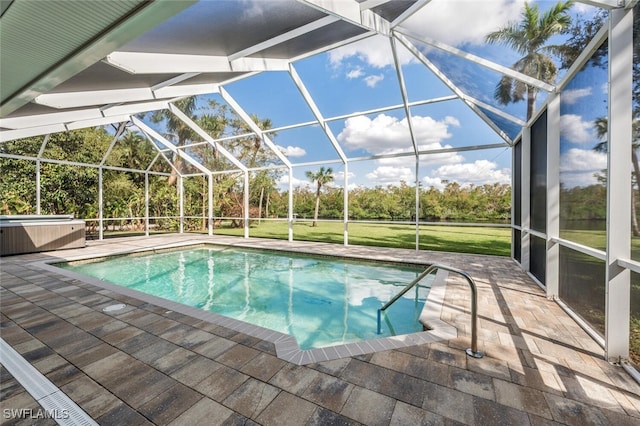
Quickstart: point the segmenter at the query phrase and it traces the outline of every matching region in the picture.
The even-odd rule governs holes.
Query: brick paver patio
[[[166,235],[89,242],[84,249],[0,258],[1,280],[1,337],[100,424],[125,425],[151,424],[170,425],[226,424],[301,425],[357,424],[376,425],[462,424],[479,425],[640,425],[640,387],[622,368],[603,361],[603,350],[509,258],[379,248],[196,235]],[[303,365],[299,365],[279,359],[271,342],[39,267],[43,259],[101,255],[194,240],[401,261],[439,262],[466,270],[477,281],[479,297],[479,349],[487,354],[481,359],[468,358],[464,352],[470,342],[469,292],[465,280],[449,275],[441,319],[458,328],[458,338]],[[3,366],[0,372],[0,395],[3,411],[2,424],[31,424],[28,419],[7,418],[4,409],[38,409],[38,404]],[[101,309],[116,302],[128,305],[124,310],[106,314]],[[56,424],[51,418],[37,424]]]

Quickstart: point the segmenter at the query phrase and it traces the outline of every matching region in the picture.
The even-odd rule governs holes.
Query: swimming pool
[[[418,320],[429,291],[429,276],[386,311],[381,334],[377,334],[377,310],[422,272],[423,268],[304,255],[272,251],[223,247],[214,246],[184,249],[146,255],[122,256],[96,261],[71,262],[57,266],[121,286],[294,336],[301,349],[324,347],[388,336],[413,333],[424,330]]]

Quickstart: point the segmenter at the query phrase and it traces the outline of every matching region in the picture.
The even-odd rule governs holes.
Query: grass
[[[593,248],[605,251],[606,249],[606,231],[602,230],[561,230],[560,235],[561,238],[568,240]],[[631,259],[640,260],[640,237],[631,236]]]
[[[560,236],[561,238],[600,250],[606,250],[606,231],[594,230],[560,230]]]
[[[511,230],[507,228],[452,226],[439,225],[437,226],[420,226],[420,250],[429,250],[507,256],[511,254]],[[358,245],[403,248],[415,248],[416,228],[412,225],[372,224],[350,223],[348,227],[348,240],[350,245]],[[343,244],[344,224],[336,222],[319,222],[315,228],[310,222],[296,222],[293,227],[294,240],[323,242]],[[262,221],[259,225],[256,221],[252,224],[249,231],[251,237],[284,239],[288,239],[288,223],[278,221]],[[222,235],[242,236],[245,231],[241,228],[233,228],[224,226],[214,229],[214,233]]]

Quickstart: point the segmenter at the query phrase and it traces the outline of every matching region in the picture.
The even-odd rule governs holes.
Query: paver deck
[[[388,425],[440,424],[499,425],[640,425],[640,387],[622,368],[603,361],[603,350],[509,258],[381,248],[182,234],[91,241],[86,248],[1,258],[0,336],[101,425],[148,424],[173,425],[221,424],[312,425],[345,424]],[[302,365],[277,358],[274,343],[39,267],[43,260],[71,258],[90,254],[97,256],[196,240],[220,243],[400,261],[439,262],[468,271],[479,286],[479,349],[486,354],[481,360],[467,357],[464,351],[470,344],[469,292],[465,280],[449,275],[441,319],[459,329],[457,338]],[[0,372],[1,424],[32,424],[32,419],[7,415],[8,410],[37,410],[38,404],[3,366]],[[128,305],[124,310],[106,314],[101,309],[116,302]],[[56,424],[52,419],[42,419],[37,424]]]

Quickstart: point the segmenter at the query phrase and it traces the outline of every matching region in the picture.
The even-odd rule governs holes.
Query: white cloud
[[[377,68],[382,68],[395,65],[389,41],[386,37],[380,36],[374,36],[334,49],[328,53],[330,62],[334,68],[338,68],[346,60],[350,58],[356,58],[370,66]],[[415,61],[414,56],[405,49],[398,49],[399,60],[402,65]]]
[[[278,145],[278,147],[285,156],[290,157],[302,157],[306,155],[306,151],[303,148],[299,147],[289,146],[285,147]]]
[[[592,16],[594,12],[595,8],[592,6],[583,3],[577,2],[575,2],[573,6],[573,10],[578,13],[581,14],[587,14],[588,16]]]
[[[349,71],[348,71],[346,75],[347,79],[353,79],[361,77],[364,73],[362,67],[357,67],[353,69]]]
[[[384,75],[383,74],[380,74],[376,75],[370,75],[366,77],[363,79],[367,86],[373,88],[380,82],[384,79]]]
[[[597,152],[593,150],[589,150],[574,148],[562,154],[560,158],[560,165],[561,181],[564,186],[568,188],[579,186],[586,186],[598,183],[594,175],[607,167],[607,157],[606,153]]]
[[[410,19],[405,22],[402,26],[420,35],[425,35],[451,45],[458,46],[466,43],[473,44],[483,44],[486,34],[498,30],[509,22],[519,21],[521,13],[525,0],[459,0],[455,1],[445,0],[433,0],[419,11]],[[483,19],[478,19],[479,15]]]
[[[364,149],[373,154],[378,154],[402,147],[406,147],[408,141],[410,144],[407,124],[405,119],[401,121],[394,117],[388,116],[384,114],[380,114],[373,120],[365,116],[359,116],[348,118],[345,122],[344,128],[337,136],[338,141],[342,143],[349,149]]]
[[[335,186],[343,186],[344,180],[344,175],[345,177],[344,171],[336,171],[333,173],[334,179],[334,184],[337,183],[341,184]],[[351,172],[347,172],[347,177],[349,180],[356,176],[355,175],[355,174]]]
[[[442,181],[453,181],[458,182],[461,186],[470,185],[478,185],[498,183],[503,184],[509,184],[511,181],[511,171],[508,169],[497,169],[497,163],[486,160],[477,160],[472,163],[449,164],[441,166],[430,174],[432,175],[421,179],[425,187],[433,186],[439,189],[443,189],[445,185]]]
[[[423,188],[428,188],[433,187],[436,189],[441,191],[445,189],[446,185],[446,184],[443,183],[441,178],[437,177],[434,178],[427,176],[422,179],[422,182]]]
[[[373,155],[390,154],[413,151],[407,120],[380,114],[372,120],[364,115],[346,119],[344,128],[337,137],[338,141],[350,150],[363,149]],[[450,137],[449,126],[459,126],[459,122],[456,118],[448,116],[439,121],[429,117],[413,116],[412,120],[419,151],[435,150],[452,147],[448,145],[443,145],[441,141]],[[399,184],[402,180],[409,182],[414,182],[415,156],[402,156],[377,160],[378,168],[365,177],[374,185]],[[465,159],[456,152],[421,156],[420,165],[446,164],[459,163]]]
[[[460,122],[454,117],[450,116],[446,116],[443,120],[439,121],[427,116],[412,116],[412,123],[415,137],[421,150],[423,146],[428,147],[425,149],[436,149],[432,145],[436,143],[440,143],[443,139],[447,139],[452,136],[449,132],[449,126],[458,127],[460,126]]]
[[[334,180],[326,184],[328,187],[339,188],[344,188],[344,175],[345,177],[344,171],[335,171],[333,174]],[[348,172],[347,175],[348,179],[348,183],[347,188],[350,191],[358,188],[362,186],[362,185],[352,182],[356,175],[352,172]]]
[[[561,96],[561,102],[568,105],[572,105],[578,102],[581,98],[589,96],[592,94],[592,87],[585,87],[587,88],[568,90],[562,91]]]
[[[352,117],[346,120],[343,130],[338,134],[337,138],[347,149],[363,149],[374,155],[405,151],[412,145],[407,119],[400,119],[384,114],[380,114],[372,120],[365,116]],[[438,149],[448,147],[441,144],[443,140],[452,137],[448,130],[449,126],[455,126],[459,125],[458,121],[451,116],[439,121],[429,117],[413,116],[412,120],[415,136],[421,149]]]
[[[423,166],[450,164],[456,164],[460,163],[464,161],[464,157],[457,153],[453,152],[452,153],[432,154],[425,155],[421,156],[420,161],[420,165]],[[433,149],[437,149],[441,148],[438,143],[425,146],[421,146],[418,148],[422,151],[425,151]]]
[[[598,141],[594,131],[592,122],[584,121],[580,115],[570,114],[563,114],[560,119],[560,132],[561,136],[565,137],[569,142],[577,144],[583,144]]]
[[[600,87],[601,93],[606,95],[607,94],[609,93],[609,86],[608,82],[604,82],[606,83],[602,83]]]
[[[311,187],[312,183],[311,181],[298,179],[294,176],[292,179],[292,184],[293,188],[302,187]],[[289,183],[289,174],[284,174],[279,178],[278,183],[279,187],[284,190],[288,189]]]
[[[424,155],[420,157],[420,167],[437,165],[452,164],[456,164],[464,161],[464,157],[454,152],[448,153]],[[414,171],[415,167],[415,157],[413,155],[385,158],[377,160],[377,162],[380,166],[397,167],[407,167]],[[423,145],[419,146],[419,150],[423,151],[440,149],[443,147],[438,143],[427,145]]]
[[[607,167],[607,157],[606,153],[592,150],[588,150],[573,148],[562,154],[560,160],[560,172],[581,172],[588,171],[592,172],[599,171]]]
[[[461,186],[470,185],[479,185],[499,183],[500,184],[511,184],[511,170],[507,168],[502,169],[498,169],[496,163],[486,160],[476,160],[475,162],[469,163],[446,164],[439,167],[428,176],[423,177],[421,181],[424,187],[427,188],[432,186],[440,190],[444,189],[446,185],[445,181],[458,182]],[[399,166],[381,165],[372,172],[365,175],[372,185],[399,185],[401,181],[411,184],[415,181],[414,168],[406,166]]]
[[[366,175],[367,179],[374,185],[399,185],[401,181],[404,181],[410,183],[415,180],[414,173],[410,167],[401,167],[381,166]]]

